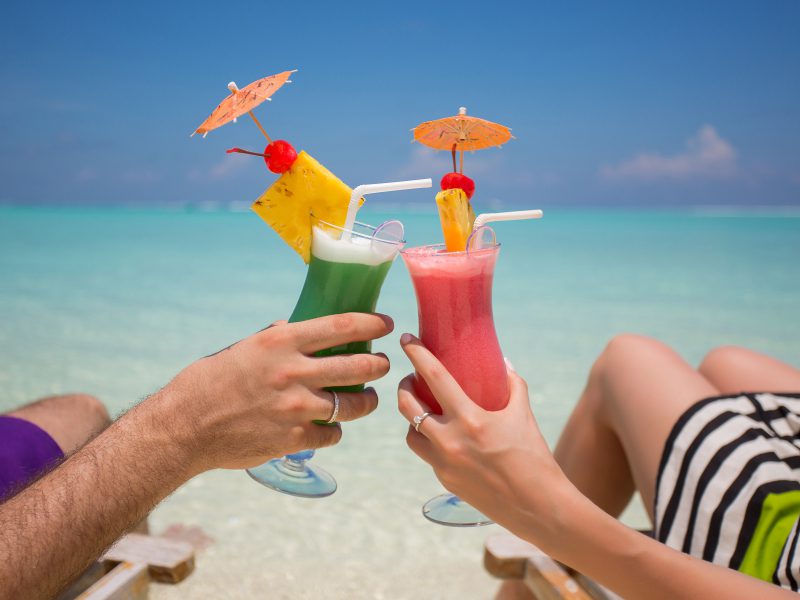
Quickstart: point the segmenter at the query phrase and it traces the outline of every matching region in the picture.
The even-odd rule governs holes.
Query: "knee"
[[[92,424],[98,429],[104,428],[110,424],[111,420],[108,411],[103,403],[97,397],[87,394],[73,394],[67,397],[73,411],[81,415],[87,422]]]
[[[725,372],[747,360],[752,354],[749,350],[736,346],[730,345],[715,348],[708,352],[702,360],[698,369],[701,374],[707,377],[712,377],[716,374]]]
[[[602,390],[617,377],[632,368],[644,357],[669,348],[657,340],[642,335],[627,333],[623,333],[615,336],[609,341],[593,365],[588,379],[588,388]],[[605,394],[587,394],[591,398],[600,398]]]
[[[656,339],[637,334],[629,333],[623,333],[615,336],[610,340],[601,354],[600,361],[604,363],[619,364],[630,364],[630,362],[638,358],[666,351],[671,351],[669,347]]]
[[[615,336],[609,341],[595,362],[590,373],[589,384],[599,385],[603,389],[620,378],[624,378],[633,370],[651,369],[662,364],[666,357],[674,356],[672,349],[665,344],[653,338],[637,334],[623,333]]]

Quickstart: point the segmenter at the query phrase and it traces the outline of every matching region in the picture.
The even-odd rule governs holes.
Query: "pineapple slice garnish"
[[[448,252],[464,251],[474,222],[474,213],[465,193],[461,189],[453,188],[437,193],[436,200],[446,248]]]
[[[301,151],[289,170],[285,172],[253,203],[252,208],[282,239],[302,257],[305,263],[309,263],[311,255],[311,239],[312,233],[311,214],[320,219],[337,226],[344,224],[352,190],[325,167],[304,151]]]

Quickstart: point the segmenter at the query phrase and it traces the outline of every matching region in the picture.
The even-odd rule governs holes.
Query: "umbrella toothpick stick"
[[[460,154],[460,173],[463,174],[464,153],[463,149]]]
[[[272,140],[256,117],[252,111],[249,111],[248,113],[267,140],[268,140],[271,144]]]

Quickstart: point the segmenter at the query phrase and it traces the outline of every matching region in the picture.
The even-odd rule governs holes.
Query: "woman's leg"
[[[630,499],[634,489],[638,489],[652,520],[656,477],[664,445],[673,425],[684,411],[697,401],[720,393],[714,386],[667,346],[655,340],[640,336],[625,334],[614,338],[595,362],[585,389],[559,440],[555,453],[556,459],[572,482],[590,499],[610,514],[618,516]]]
[[[723,346],[710,351],[703,360],[699,368],[700,373],[718,389],[721,394],[736,394],[740,392],[766,391],[771,392],[800,392],[800,370],[766,355],[737,346]]]

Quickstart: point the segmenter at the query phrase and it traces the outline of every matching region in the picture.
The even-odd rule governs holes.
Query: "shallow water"
[[[163,384],[183,366],[290,314],[304,279],[304,265],[259,219],[248,213],[107,209],[0,209],[0,410],[43,395],[78,390],[99,395],[116,415]],[[496,323],[502,347],[534,391],[533,407],[547,440],[554,443],[581,389],[592,360],[614,333],[633,331],[661,338],[695,364],[711,346],[739,343],[800,364],[800,217],[654,212],[588,212],[549,210],[541,222],[499,224],[498,236],[503,245],[495,279]],[[497,527],[457,531],[428,524],[419,513],[420,503],[441,489],[432,474],[404,445],[405,423],[395,410],[394,388],[411,367],[396,345],[401,331],[416,331],[416,309],[406,269],[399,261],[389,274],[378,308],[396,318],[397,331],[375,346],[392,358],[393,372],[377,386],[383,403],[370,419],[347,425],[341,446],[318,453],[317,462],[333,471],[341,488],[325,500],[298,500],[263,489],[241,472],[217,471],[195,478],[162,504],[150,518],[155,532],[174,522],[200,524],[217,542],[199,556],[198,571],[180,588],[157,587],[154,598],[204,597],[339,598],[444,598],[489,597],[495,585],[481,570],[482,540]],[[428,243],[437,239],[434,213],[385,214],[368,205],[359,217],[375,224],[391,216],[405,221],[410,244]],[[641,506],[633,506],[625,518],[636,526],[647,524]]]

